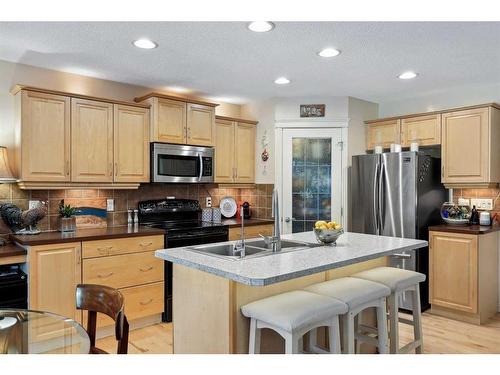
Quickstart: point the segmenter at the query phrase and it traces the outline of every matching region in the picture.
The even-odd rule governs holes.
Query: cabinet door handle
[[[65,171],[67,176],[68,175],[70,174],[69,161],[70,160],[66,160],[65,167]]]
[[[145,302],[141,301],[140,304],[144,306],[145,305],[149,304],[154,301],[153,300],[152,298],[150,299],[149,300]]]
[[[153,269],[153,266],[150,266],[150,267],[143,269],[144,268],[140,268],[138,269],[142,272],[147,272]]]
[[[142,247],[149,246],[153,244],[153,242],[145,242],[138,244]]]
[[[444,164],[442,167],[442,171],[441,176],[444,177]]]
[[[80,265],[81,263],[81,250],[79,249],[77,249],[76,254],[77,260],[76,258],[77,262],[77,265]]]
[[[115,273],[111,272],[105,275],[98,274],[98,278],[107,278],[113,275]]]
[[[118,174],[118,166],[116,161],[115,163],[115,176],[119,175]]]
[[[112,249],[112,246],[105,246],[103,247],[98,247],[97,250],[100,254],[107,254],[108,252],[108,251]]]
[[[113,171],[113,165],[111,162],[109,165],[109,175],[111,178]]]

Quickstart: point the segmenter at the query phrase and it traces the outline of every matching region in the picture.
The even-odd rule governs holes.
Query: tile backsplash
[[[500,188],[488,188],[486,189],[453,189],[453,198],[454,202],[458,202],[459,198],[471,199],[478,198],[488,198],[493,200],[493,207],[492,214],[496,213],[500,218]]]
[[[43,230],[57,230],[58,216],[58,206],[61,199],[72,206],[106,208],[106,198],[113,198],[115,202],[115,211],[107,214],[107,226],[125,225],[127,221],[127,209],[136,209],[138,201],[142,200],[163,198],[170,196],[177,198],[199,199],[201,206],[205,207],[206,197],[212,196],[212,207],[218,207],[221,199],[226,196],[231,196],[237,201],[248,201],[252,209],[252,217],[264,219],[270,218],[271,212],[271,197],[274,184],[257,184],[254,188],[244,189],[227,188],[213,184],[194,185],[158,184],[143,184],[136,190],[89,189],[47,190],[20,190],[16,184],[0,184],[0,203],[10,202],[24,210],[28,209],[29,200],[39,200],[48,201],[48,214],[39,224],[39,228]],[[10,232],[0,218],[0,235],[4,235]]]

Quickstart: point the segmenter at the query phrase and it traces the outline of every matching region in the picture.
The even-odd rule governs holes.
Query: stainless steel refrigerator
[[[425,154],[421,152],[413,152],[373,154],[353,156],[351,173],[352,225],[351,231],[361,233],[428,240],[428,227],[441,222],[439,211],[442,203],[446,201],[446,191],[440,180],[440,159]],[[429,260],[428,247],[416,250],[403,252],[390,257],[390,265],[423,273],[427,275],[426,282],[420,284],[422,310],[429,308],[428,265]],[[400,301],[401,309],[411,310],[411,296],[403,295]]]

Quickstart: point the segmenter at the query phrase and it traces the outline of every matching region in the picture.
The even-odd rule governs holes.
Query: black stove
[[[201,208],[198,200],[180,199],[160,199],[156,200],[141,201],[138,205],[138,211],[139,224],[150,227],[164,229],[165,231],[165,239],[164,244],[165,248],[171,248],[211,243],[228,241],[229,233],[229,227],[220,223],[204,222],[200,220],[201,216]],[[163,315],[163,321],[172,322],[172,263],[165,260],[165,311]]]

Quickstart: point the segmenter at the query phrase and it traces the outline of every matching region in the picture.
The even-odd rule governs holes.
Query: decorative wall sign
[[[300,105],[300,116],[301,118],[306,117],[325,117],[325,104],[308,104],[306,105]]]

